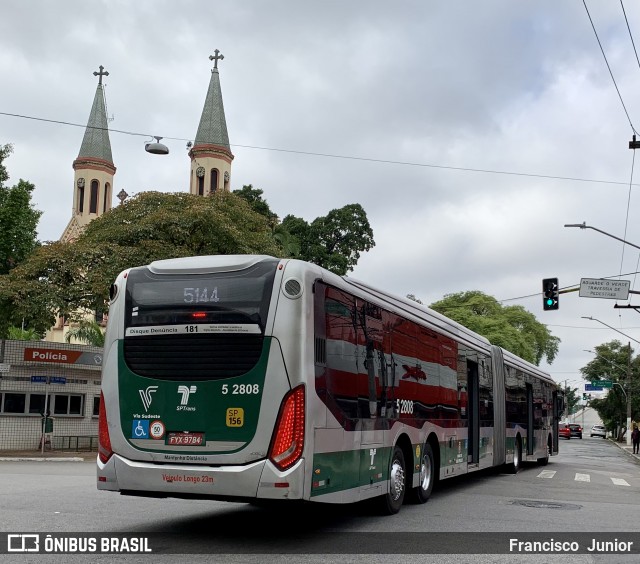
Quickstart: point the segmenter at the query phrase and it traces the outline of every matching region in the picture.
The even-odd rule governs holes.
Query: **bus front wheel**
[[[388,490],[386,494],[381,497],[382,511],[387,514],[395,514],[399,512],[404,500],[407,479],[406,476],[406,467],[403,453],[400,447],[395,446],[393,452],[390,463],[389,470]]]
[[[433,489],[435,478],[435,466],[433,449],[429,443],[425,443],[420,463],[419,485],[411,490],[411,496],[413,503],[425,504],[430,497]]]

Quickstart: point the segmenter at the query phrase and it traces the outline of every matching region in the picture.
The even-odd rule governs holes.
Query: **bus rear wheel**
[[[411,500],[415,503],[423,504],[427,502],[431,495],[435,480],[435,465],[433,449],[429,443],[425,443],[420,463],[419,485],[411,490]]]
[[[521,440],[518,436],[515,441],[515,445],[513,457],[513,462],[509,466],[509,473],[516,474],[520,470],[522,462],[522,449]]]
[[[395,514],[399,512],[404,501],[406,486],[406,467],[403,453],[399,446],[395,446],[393,452],[390,463],[389,471],[388,490],[386,494],[381,497],[381,509],[386,514]]]

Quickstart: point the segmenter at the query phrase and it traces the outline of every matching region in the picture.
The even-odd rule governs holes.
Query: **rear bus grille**
[[[181,335],[160,335],[124,338],[124,358],[129,369],[141,376],[169,380],[213,380],[227,378],[244,374],[256,365],[262,353],[263,335],[225,335],[215,334],[203,336]]]

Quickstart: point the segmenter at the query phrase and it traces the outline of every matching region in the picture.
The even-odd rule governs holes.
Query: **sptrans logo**
[[[197,390],[197,386],[193,385],[189,387],[181,384],[178,388],[178,394],[181,394],[181,398],[180,405],[175,409],[178,411],[196,411],[196,408],[188,406],[189,399],[191,394],[195,394]]]
[[[159,386],[150,386],[143,390],[139,390],[139,392],[145,411],[148,411],[152,401],[152,397],[151,394],[156,392]]]

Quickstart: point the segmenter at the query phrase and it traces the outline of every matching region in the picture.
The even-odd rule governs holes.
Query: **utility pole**
[[[631,417],[632,413],[631,398],[631,346],[629,341],[628,346],[628,357],[627,376],[626,380],[627,394],[627,398],[626,431],[626,440],[627,446],[631,446]]]

